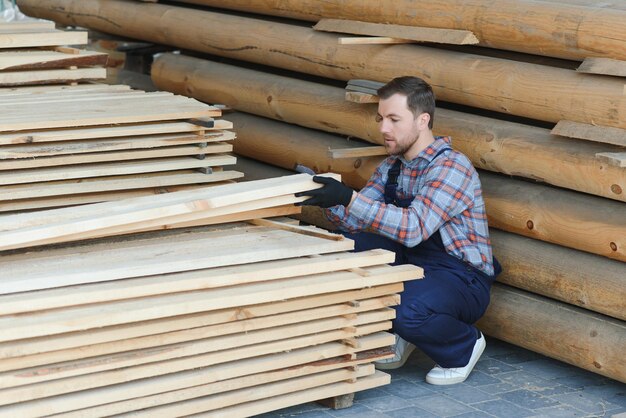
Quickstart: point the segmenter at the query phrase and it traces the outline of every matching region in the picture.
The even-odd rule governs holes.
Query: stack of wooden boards
[[[81,50],[64,46],[68,45],[82,45],[87,43],[87,31],[63,31],[55,29],[54,21],[28,21],[0,22],[0,86],[10,86],[57,83],[62,82],[75,82],[87,80],[97,80],[106,78],[106,69],[107,55],[102,53]]]
[[[0,291],[0,416],[31,417],[64,413],[68,416],[107,416],[135,411],[141,416],[185,416],[201,412],[224,417],[248,416],[300,403],[346,394],[387,384],[390,376],[374,371],[372,361],[389,357],[393,336],[383,331],[389,329],[404,281],[421,277],[421,269],[414,266],[388,266],[395,254],[381,250],[352,254],[353,242],[315,228],[280,225],[221,224],[217,226],[144,234],[87,244],[8,253],[0,258],[3,275]]]
[[[480,171],[496,254],[506,267],[494,289],[491,308],[479,326],[491,335],[625,382],[626,366],[623,354],[626,336],[624,301],[626,297],[626,171],[620,159],[626,144],[626,99],[623,79],[575,71],[580,61],[587,58],[616,60],[625,65],[626,11],[621,7],[604,8],[598,3],[582,6],[561,2],[547,2],[498,0],[487,8],[482,2],[447,1],[443,2],[365,1],[276,0],[267,2],[192,0],[183,2],[260,13],[255,16],[180,6],[109,0],[19,0],[23,10],[30,14],[116,34],[263,65],[261,71],[181,56],[163,55],[153,66],[153,79],[160,88],[195,97],[210,103],[223,103],[243,112],[228,116],[237,127],[236,153],[289,169],[300,163],[319,171],[341,172],[344,181],[356,188],[364,184],[380,161],[381,138],[375,121],[376,105],[346,102],[344,89],[270,73],[267,66],[340,80],[362,79],[385,82],[398,75],[417,75],[432,84],[439,99],[463,105],[463,111],[438,108],[435,118],[435,134],[453,136],[453,146],[467,155]],[[356,16],[369,22],[469,30],[477,35],[480,45],[509,51],[412,45],[339,45],[337,34],[323,33],[304,26],[262,18],[261,13],[305,20],[346,19]],[[552,135],[549,128],[562,121],[579,126],[574,136],[588,141]],[[522,124],[509,121],[502,113],[524,117]],[[371,151],[355,137],[377,145]],[[170,30],[184,21],[185,31]],[[547,184],[508,178],[512,175]],[[542,57],[516,54],[512,51],[548,56]]]

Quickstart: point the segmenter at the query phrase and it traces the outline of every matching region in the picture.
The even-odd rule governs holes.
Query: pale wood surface
[[[8,27],[0,27],[0,48],[21,48],[28,47],[51,46],[88,44],[88,32],[84,31],[63,31],[52,29],[22,27],[24,28]]]
[[[365,22],[352,20],[334,19],[330,19],[326,18],[319,21],[312,29],[320,31],[346,33],[379,37],[383,37],[396,38],[421,42],[426,42],[450,44],[475,44],[479,42],[476,36],[469,31],[464,30],[442,29],[427,27],[410,26]]]
[[[614,76],[626,77],[626,61],[607,58],[585,58],[582,64],[577,69],[578,72]]]
[[[57,83],[62,83],[71,81],[92,80],[101,80],[106,78],[106,68],[97,68],[62,69],[27,71],[22,71],[0,72],[0,86],[10,86],[34,84]]]
[[[486,334],[525,348],[626,383],[626,358],[623,354],[623,348],[626,344],[626,326],[624,322],[560,302],[512,288],[505,285],[496,284],[492,288],[492,299],[486,314],[476,325]]]
[[[608,144],[617,145],[622,147],[626,147],[626,129],[607,126],[601,126],[566,120],[560,120],[551,132],[552,134],[562,136],[580,139]]]
[[[380,44],[403,44],[414,43],[415,41],[403,39],[387,37],[338,37],[338,44],[343,45],[373,45]]]
[[[51,50],[36,50],[30,50],[6,51],[0,52],[0,71],[13,70],[18,70],[41,68],[64,68],[72,66],[92,66],[97,65],[104,66],[107,61],[107,54],[93,51],[79,50],[79,54],[72,54]]]

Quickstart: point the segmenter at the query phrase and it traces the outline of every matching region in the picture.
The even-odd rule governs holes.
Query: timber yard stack
[[[246,1],[189,0],[167,5],[118,0],[19,0],[22,10],[30,15],[211,55],[213,60],[163,54],[153,66],[153,81],[161,88],[212,103],[221,103],[243,112],[228,115],[237,127],[236,153],[292,170],[299,163],[320,172],[335,171],[354,188],[361,188],[384,154],[374,119],[377,105],[348,102],[339,83],[357,79],[385,82],[399,75],[417,75],[429,82],[442,102],[435,118],[435,133],[453,136],[453,146],[467,155],[481,172],[495,251],[505,269],[493,291],[491,307],[479,325],[491,335],[621,381],[626,381],[624,302],[626,295],[626,171],[623,152],[626,145],[626,100],[623,74],[626,58],[626,7],[619,1],[612,5],[570,1],[498,0],[494,2],[468,1],[342,1],[301,0],[252,2]],[[340,31],[377,36],[370,39],[312,29],[313,22],[326,30],[336,22],[323,19],[345,19],[386,25],[340,22]],[[286,70],[327,78],[327,83],[285,76]],[[466,46],[439,46],[435,43],[471,43],[474,35],[482,48]],[[431,44],[406,44],[409,31]],[[281,76],[273,74],[269,67],[279,67]]]
[[[123,87],[76,82],[104,78],[106,55],[63,46],[86,43],[86,32],[59,32],[48,22],[0,24],[0,45],[11,49],[0,53],[0,83],[7,87],[1,89],[0,142],[0,278],[0,416],[33,417],[61,414],[68,416],[98,416],[128,413],[149,416],[176,416],[210,412],[213,416],[246,416],[320,399],[348,401],[354,392],[388,384],[390,376],[374,370],[372,362],[390,357],[394,337],[388,333],[404,281],[420,278],[423,270],[415,266],[389,266],[395,253],[379,250],[351,254],[354,242],[323,230],[263,218],[300,213],[295,193],[319,187],[308,173],[242,183],[231,182],[243,174],[220,169],[236,161],[231,155],[232,123],[212,118],[221,114],[217,108],[165,92],[148,93]]]

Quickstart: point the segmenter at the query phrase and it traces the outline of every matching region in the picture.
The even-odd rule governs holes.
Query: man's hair
[[[429,127],[431,130],[433,126],[435,107],[435,96],[430,85],[420,78],[411,76],[404,76],[395,78],[377,90],[380,99],[387,99],[398,93],[406,96],[409,110],[412,112],[415,118],[422,113],[430,114]]]

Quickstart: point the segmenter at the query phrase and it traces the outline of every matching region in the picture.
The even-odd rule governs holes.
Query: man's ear
[[[429,125],[430,120],[430,116],[429,114],[424,112],[425,113],[421,113],[418,117],[418,125],[420,129],[420,130],[429,129],[428,125]]]

